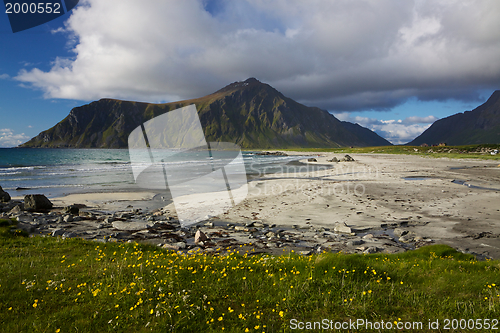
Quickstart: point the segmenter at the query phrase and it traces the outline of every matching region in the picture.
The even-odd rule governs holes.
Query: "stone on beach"
[[[71,205],[64,207],[63,212],[67,214],[78,215],[79,213],[79,207],[76,205]]]
[[[340,161],[345,162],[350,162],[355,160],[351,157],[352,156],[347,155],[345,155],[343,159]]]
[[[10,195],[2,189],[1,185],[0,188],[0,202],[9,202],[11,199]]]
[[[171,244],[167,243],[162,246],[163,248],[177,250],[185,249],[187,245],[183,242],[176,242],[178,243],[173,243]]]
[[[112,224],[113,228],[122,231],[138,231],[150,228],[154,225],[150,222],[140,221],[133,221],[129,222],[117,221],[113,221]]]
[[[53,206],[52,202],[44,195],[40,194],[35,194],[33,195],[26,195],[24,198],[24,206],[25,210],[44,210],[51,209]]]
[[[201,242],[204,242],[208,240],[208,238],[201,230],[197,230],[196,234],[195,235],[195,244],[197,244]]]
[[[352,232],[351,228],[346,225],[345,222],[343,223],[337,223],[334,228],[334,231],[339,233],[343,233],[350,234]]]

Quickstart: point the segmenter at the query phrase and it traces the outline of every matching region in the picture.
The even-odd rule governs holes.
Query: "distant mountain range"
[[[473,110],[455,114],[451,116],[437,120],[425,131],[419,136],[406,145],[418,146],[423,144],[434,145],[441,143],[445,143],[448,145],[464,145],[475,144],[500,143],[500,90],[496,90],[486,102]]]
[[[166,112],[195,103],[207,141],[223,141],[235,143],[244,148],[266,149],[272,148],[316,147],[369,146],[391,145],[391,143],[379,136],[374,132],[359,125],[340,121],[328,112],[315,107],[308,107],[286,97],[268,84],[262,83],[252,77],[243,82],[235,82],[212,94],[200,98],[164,104],[155,104],[109,99],[102,99],[83,106],[73,108],[67,117],[53,127],[24,143],[20,147],[87,148],[126,148],[128,144],[128,137],[132,130],[146,121]]]

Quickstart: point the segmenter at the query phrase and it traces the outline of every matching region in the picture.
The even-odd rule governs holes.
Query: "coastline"
[[[485,258],[500,258],[500,212],[497,206],[500,198],[500,168],[497,161],[469,159],[428,158],[408,155],[352,154],[353,162],[328,162],[332,157],[343,158],[341,154],[292,152],[287,155],[309,155],[318,161],[300,160],[301,164],[293,163],[277,173],[261,174],[249,181],[248,197],[224,214],[197,225],[205,234],[211,234],[216,246],[225,237],[216,237],[217,233],[228,232],[234,244],[252,244],[253,248],[274,253],[295,248],[307,252],[319,250],[354,253],[399,252],[429,244],[447,244],[463,252],[476,254]],[[51,199],[58,208],[73,204],[85,204],[80,213],[101,211],[103,215],[96,218],[99,222],[110,216],[127,223],[130,210],[142,210],[140,219],[173,225],[176,218],[175,209],[166,197],[158,200],[157,192],[92,193],[76,194]],[[194,249],[194,227],[178,240],[185,244],[184,250]],[[156,243],[176,248],[160,234]],[[105,227],[116,233],[118,229],[111,224]],[[140,218],[132,216],[132,223]],[[201,250],[212,248],[202,245]],[[316,166],[312,171],[306,166]],[[122,240],[133,239],[132,235]],[[52,233],[54,228],[47,228]]]

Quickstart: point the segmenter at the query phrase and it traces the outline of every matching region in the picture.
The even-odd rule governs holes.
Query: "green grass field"
[[[453,158],[472,158],[496,160],[500,160],[500,154],[492,155],[487,151],[496,149],[500,150],[500,144],[483,144],[479,145],[455,146],[431,147],[409,146],[396,145],[392,146],[369,147],[353,148],[305,148],[287,149],[291,151],[316,152],[328,152],[341,154],[368,153],[397,154],[402,154],[415,155],[438,158],[442,157]],[[286,149],[282,151],[287,151]]]
[[[8,221],[2,221],[0,229],[0,325],[2,332],[257,332],[295,332],[299,326],[330,319],[332,325],[359,319],[394,325],[422,323],[425,330],[431,322],[439,321],[439,328],[435,332],[494,331],[495,320],[500,319],[500,263],[496,261],[476,261],[472,256],[460,253],[446,246],[434,245],[401,254],[354,255],[326,253],[306,257],[294,253],[275,256],[239,252],[235,249],[213,254],[184,255],[137,243],[107,243],[46,237],[29,237],[11,233]],[[343,332],[378,331],[350,327]],[[471,330],[460,329],[460,324],[476,328]],[[450,331],[444,328],[446,318],[449,322]],[[402,332],[419,331],[423,329],[406,329]],[[490,329],[476,329],[481,325]],[[500,330],[500,322],[495,327]]]

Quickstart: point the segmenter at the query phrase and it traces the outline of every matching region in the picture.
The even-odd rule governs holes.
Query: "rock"
[[[19,204],[15,206],[9,211],[8,215],[9,214],[16,214],[20,213],[23,209],[22,204]]]
[[[308,160],[306,161],[311,162],[317,162],[317,159],[315,158],[308,158]]]
[[[208,238],[201,230],[197,230],[196,234],[195,235],[195,244],[197,244],[201,242],[204,242],[208,240]]]
[[[52,231],[51,235],[54,237],[58,236],[62,236],[65,232],[65,230],[63,229],[56,229]]]
[[[71,215],[65,215],[63,219],[63,221],[67,223],[72,222],[73,222],[73,216]]]
[[[365,239],[372,239],[374,237],[373,234],[367,234],[361,238]]]
[[[349,227],[344,223],[340,224],[336,224],[334,228],[334,231],[340,233],[345,233],[350,234],[352,231],[350,227]]]
[[[404,235],[408,234],[408,230],[406,230],[399,228],[395,228],[393,232],[395,236],[400,237],[404,236]]]
[[[176,250],[183,249],[185,249],[187,245],[183,242],[178,242],[176,243],[168,244],[168,243],[163,245],[162,247],[164,248]]]
[[[343,159],[340,161],[346,162],[350,162],[355,160],[351,157],[352,156],[347,155],[345,155]]]
[[[360,239],[358,240],[352,240],[347,243],[348,246],[354,246],[361,245],[365,242],[364,241]]]
[[[64,207],[63,212],[64,213],[66,214],[79,215],[79,207],[76,205],[72,205]]]
[[[326,161],[329,162],[338,162],[340,161],[336,158],[338,157],[334,157],[331,159]]]
[[[313,252],[310,250],[306,250],[304,251],[299,251],[300,256],[301,255],[308,256]]]
[[[399,238],[399,242],[405,243],[409,243],[413,241],[414,239],[414,235],[410,233],[407,233],[407,234]]]
[[[135,221],[127,222],[119,221],[115,221],[111,223],[113,227],[114,228],[121,231],[130,231],[130,232],[142,230],[147,229],[152,227],[154,225],[150,222],[142,221]]]
[[[121,240],[126,239],[130,239],[131,237],[131,235],[127,232],[116,232],[109,235],[113,238],[115,238]]]
[[[266,233],[265,236],[269,238],[272,238],[276,236],[276,234],[274,232],[270,231]]]
[[[1,186],[0,187],[0,202],[9,202],[11,200],[11,196],[8,193],[3,190]]]
[[[376,247],[369,247],[363,251],[363,253],[368,254],[370,254],[378,252],[378,248]]]
[[[30,223],[34,222],[34,218],[30,215],[21,215],[17,216],[17,221],[19,222]]]
[[[24,198],[24,204],[25,210],[33,211],[50,209],[54,206],[53,205],[50,201],[45,195],[39,194],[35,194],[33,195],[26,195]]]

